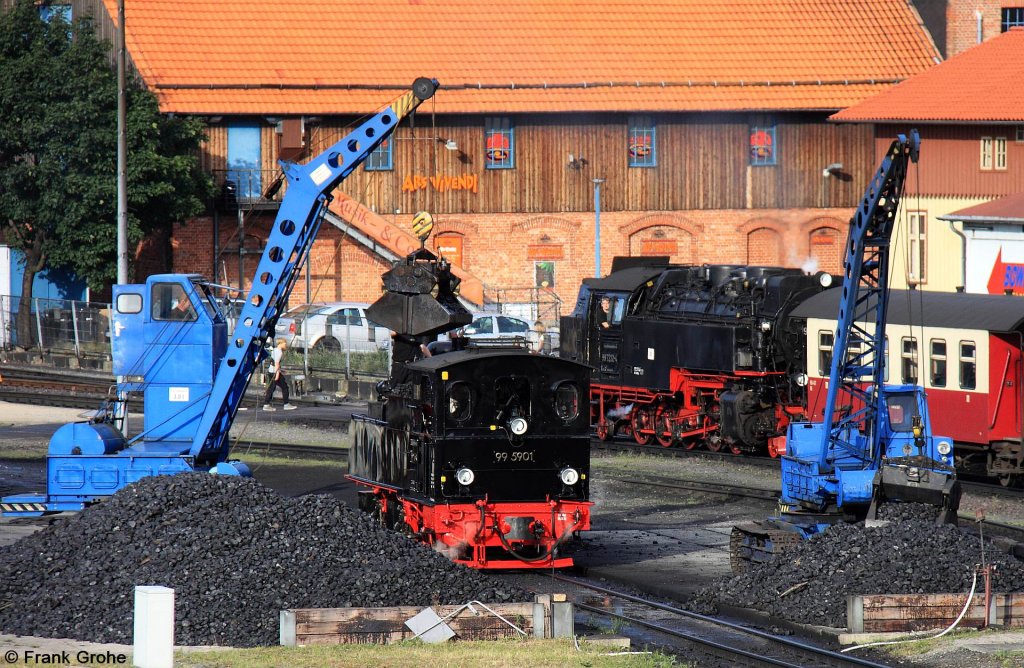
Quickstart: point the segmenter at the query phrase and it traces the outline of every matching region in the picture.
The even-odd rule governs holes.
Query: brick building
[[[434,243],[461,268],[466,295],[493,302],[573,301],[581,279],[608,270],[614,255],[669,255],[675,262],[764,263],[838,270],[847,223],[875,166],[874,129],[870,124],[832,124],[827,117],[929,69],[941,56],[914,5],[903,0],[856,0],[840,3],[793,0],[743,3],[743,17],[729,1],[673,0],[659,3],[522,1],[516,2],[326,0],[311,9],[281,0],[265,0],[258,10],[239,0],[153,0],[127,6],[127,46],[134,66],[166,112],[202,116],[210,126],[203,163],[226,189],[207,215],[177,227],[172,240],[174,271],[197,271],[245,287],[282,192],[273,188],[279,158],[303,161],[338,139],[357,118],[395,98],[417,76],[434,76],[443,85],[436,96],[338,189],[310,261],[309,296],[315,300],[376,298],[381,270],[411,247],[408,224],[416,211],[429,209],[436,220]],[[79,0],[74,12],[95,12],[100,33],[113,38],[116,0]]]
[[[900,215],[904,217],[894,242],[892,286],[900,289],[909,285],[935,291],[967,290],[985,292],[995,266],[1001,262],[1024,264],[1024,237],[1004,237],[1000,256],[1000,244],[980,244],[980,239],[991,235],[993,221],[984,226],[974,219],[966,225],[957,213],[992,200],[1024,193],[1024,91],[1015,83],[1024,80],[1024,27],[1013,28],[964,51],[889,90],[835,114],[832,121],[876,124],[876,151],[884,151],[897,129],[918,128],[922,139],[921,157],[916,173],[908,179]],[[972,247],[976,254],[967,258]]]

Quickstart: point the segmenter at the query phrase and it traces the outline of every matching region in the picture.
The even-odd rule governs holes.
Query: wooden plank
[[[358,608],[302,609],[282,611],[281,638],[297,645],[324,644],[385,644],[413,638],[415,634],[405,626],[405,622],[424,609],[410,605],[390,608]],[[479,605],[469,608],[457,605],[435,606],[434,611],[442,618],[454,615],[445,621],[458,636],[464,639],[503,639],[519,636],[518,632],[501,619]],[[486,606],[528,634],[534,634],[535,603],[505,603]]]
[[[851,598],[848,602],[848,625],[857,632],[886,632],[944,628],[953,623],[960,614],[966,602],[966,594],[930,594],[926,595],[873,595]],[[989,612],[989,622],[1009,627],[1024,627],[1024,594],[992,594]],[[961,627],[984,627],[986,617],[983,594],[975,594],[967,611],[960,623]]]

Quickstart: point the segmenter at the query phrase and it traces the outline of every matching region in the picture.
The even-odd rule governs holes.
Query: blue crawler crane
[[[916,130],[893,141],[852,220],[844,265],[844,277],[823,422],[792,422],[787,431],[786,453],[781,460],[782,489],[779,514],[765,521],[742,524],[733,528],[730,548],[733,570],[740,573],[753,562],[767,561],[793,543],[816,534],[837,521],[875,519],[879,504],[889,501],[927,503],[936,506],[939,522],[956,522],[960,491],[953,462],[952,439],[932,435],[924,389],[916,385],[884,385],[885,327],[889,296],[888,280],[890,243],[909,163],[918,161],[920,139]]]
[[[286,190],[249,293],[229,341],[225,319],[209,286],[200,276],[171,274],[150,276],[144,285],[115,285],[112,324],[112,351],[118,399],[100,418],[62,426],[51,438],[47,460],[47,488],[45,493],[4,497],[0,506],[6,516],[29,516],[81,509],[146,476],[204,470],[228,475],[249,475],[246,465],[229,459],[229,431],[254,370],[266,355],[266,347],[319,229],[333,190],[393,132],[398,123],[434,94],[438,85],[433,79],[419,78],[406,93],[306,164],[281,162]],[[141,392],[144,398],[144,424],[141,433],[128,438],[124,417],[126,396]]]

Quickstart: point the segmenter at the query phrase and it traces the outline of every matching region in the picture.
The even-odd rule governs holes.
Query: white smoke
[[[606,415],[607,418],[612,419],[616,419],[624,417],[629,414],[633,407],[633,404],[628,404],[628,405],[615,409],[609,410]]]

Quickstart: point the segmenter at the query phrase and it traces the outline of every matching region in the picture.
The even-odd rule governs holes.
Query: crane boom
[[[438,82],[420,77],[409,90],[386,109],[372,116],[355,129],[305,165],[281,162],[287,188],[246,301],[214,382],[207,408],[197,429],[189,454],[197,461],[222,461],[227,455],[229,430],[253,371],[265,354],[265,341],[271,336],[299,274],[298,269],[306,260],[321,224],[323,211],[330,200],[330,192],[374,151],[392,132],[398,123],[434,94]]]

